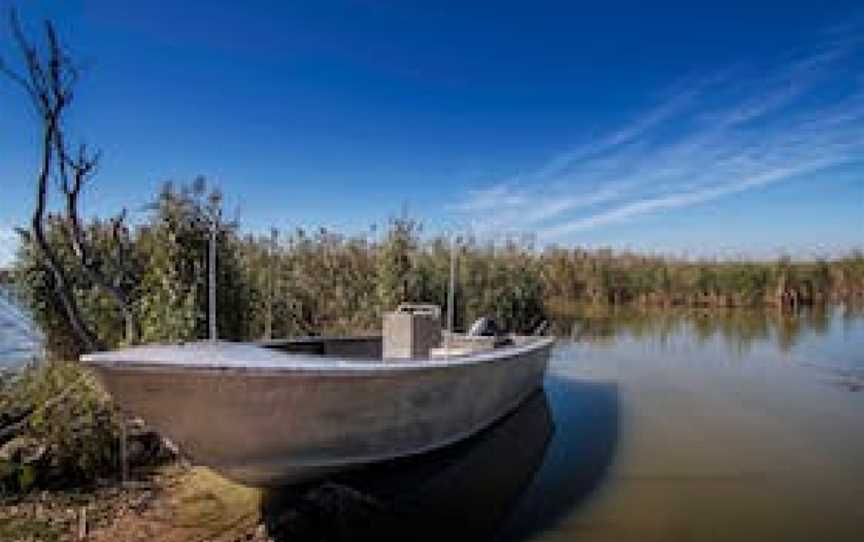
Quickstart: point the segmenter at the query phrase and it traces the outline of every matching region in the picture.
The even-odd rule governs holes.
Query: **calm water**
[[[714,540],[864,540],[864,319],[860,311],[838,308],[789,318],[773,313],[678,314],[604,315],[566,325],[579,342],[562,341],[555,353],[546,387],[556,430],[537,475],[512,514],[504,537],[511,540]]]
[[[839,308],[789,318],[775,314],[738,312],[714,313],[594,314],[557,324],[563,338],[554,353],[544,392],[536,395],[514,414],[475,439],[425,458],[395,462],[313,486],[271,493],[265,501],[265,515],[271,518],[271,533],[282,539],[446,539],[559,541],[586,540],[621,541],[864,540],[864,318],[859,311]]]
[[[24,312],[14,302],[11,294],[0,286],[0,370],[16,367],[40,355],[41,351],[41,341],[40,336],[33,324]]]

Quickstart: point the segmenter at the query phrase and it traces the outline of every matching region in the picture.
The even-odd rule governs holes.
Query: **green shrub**
[[[6,383],[0,391],[0,412],[31,412],[17,435],[0,449],[0,480],[5,490],[28,490],[34,487],[76,486],[94,483],[98,478],[116,476],[118,464],[118,437],[120,433],[120,418],[107,395],[98,384],[90,371],[73,362],[47,362],[26,369]]]

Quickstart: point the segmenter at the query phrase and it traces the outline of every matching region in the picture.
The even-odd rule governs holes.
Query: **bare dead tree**
[[[93,256],[87,245],[79,214],[78,203],[82,187],[94,174],[100,157],[100,153],[89,154],[85,145],[81,145],[76,156],[71,158],[63,152],[60,164],[61,189],[64,193],[66,204],[66,222],[72,247],[75,254],[90,280],[115,300],[124,315],[126,340],[130,343],[134,341],[135,333],[135,321],[130,294],[120,283],[121,275],[115,276],[113,280],[105,274],[100,263]],[[128,259],[123,250],[123,245],[120,234],[125,218],[125,211],[118,216],[112,219],[112,227],[113,239],[117,248],[114,257],[119,261],[121,270],[125,267],[125,263]],[[58,136],[57,143],[58,152],[65,150],[61,137]]]
[[[13,37],[23,58],[25,70],[22,74],[0,61],[0,72],[24,89],[36,111],[42,133],[40,166],[36,178],[36,202],[31,219],[30,231],[24,240],[35,244],[53,275],[56,292],[65,312],[68,321],[85,350],[92,351],[101,348],[100,340],[84,320],[75,298],[72,285],[57,253],[46,239],[45,226],[50,180],[54,179],[65,197],[65,223],[72,250],[85,273],[93,283],[116,301],[124,315],[127,341],[133,341],[135,327],[130,295],[121,285],[119,276],[113,281],[106,276],[100,263],[92,255],[87,245],[85,232],[81,222],[78,204],[83,186],[91,180],[98,166],[100,154],[89,152],[86,146],[80,145],[76,153],[70,153],[64,134],[63,117],[73,100],[73,91],[80,74],[78,67],[64,50],[50,21],[45,21],[46,51],[42,52],[26,38],[14,9],[11,10],[9,21]],[[124,213],[113,221],[115,237],[122,226]],[[115,257],[125,257],[121,249]],[[120,268],[124,269],[127,263],[120,261]]]

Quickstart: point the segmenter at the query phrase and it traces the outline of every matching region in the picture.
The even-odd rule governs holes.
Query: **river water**
[[[857,541],[864,540],[864,316],[851,308],[837,307],[790,316],[771,312],[681,312],[589,314],[557,323],[559,342],[554,351],[544,389],[509,417],[472,440],[426,457],[383,464],[366,472],[344,476],[310,489],[271,493],[265,501],[265,515],[273,518],[270,532],[283,539],[309,539],[572,541]],[[280,537],[279,517],[305,528]],[[385,513],[349,513],[353,509]]]
[[[562,340],[554,354],[546,386],[555,429],[538,472],[511,515],[504,536],[510,540],[722,541],[761,540],[864,540],[864,318],[859,311],[841,307],[791,316],[765,312],[617,314],[594,316],[565,325],[580,341]]]
[[[34,324],[27,315],[14,301],[14,297],[10,291],[0,286],[0,370],[13,369],[41,355],[41,337]]]

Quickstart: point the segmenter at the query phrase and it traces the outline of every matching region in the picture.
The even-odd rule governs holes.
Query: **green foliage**
[[[539,261],[533,252],[513,244],[498,248],[491,244],[479,245],[473,240],[468,240],[463,249],[460,260],[457,293],[457,313],[462,317],[457,323],[457,328],[466,328],[476,319],[482,316],[492,316],[505,329],[520,332],[530,331],[541,321],[544,313],[543,302],[544,289]]]
[[[590,251],[549,248],[541,256],[547,309],[566,313],[575,304],[627,304],[698,307],[737,307],[781,305],[793,299],[798,304],[820,304],[864,295],[864,271],[862,254],[854,253],[847,257],[831,261],[795,262],[788,258],[782,258],[776,262],[703,260],[694,262],[625,253],[613,254],[607,250]]]
[[[236,224],[220,221],[222,198],[199,179],[190,187],[167,184],[153,203],[146,221],[133,229],[117,229],[114,222],[92,221],[86,229],[87,242],[108,276],[117,277],[130,292],[141,342],[176,342],[202,339],[208,335],[207,287],[209,238],[212,224],[217,223],[217,320],[220,339],[253,340],[269,335],[275,338],[309,334],[375,333],[379,328],[381,314],[403,301],[436,303],[446,311],[451,249],[450,240],[440,237],[422,238],[420,223],[405,217],[392,220],[379,242],[360,236],[348,237],[323,229],[310,232],[300,229],[275,238],[268,236],[241,235]],[[860,251],[832,261],[797,262],[785,257],[776,262],[736,261],[685,261],[648,255],[550,247],[538,252],[529,246],[512,243],[497,246],[468,239],[459,243],[456,300],[456,328],[465,329],[474,319],[486,315],[496,318],[506,330],[530,332],[545,315],[566,313],[580,305],[619,305],[707,307],[817,304],[864,295],[864,255]],[[24,242],[13,275],[19,291],[46,336],[48,349],[59,358],[74,359],[81,350],[54,292],[53,278],[33,246]],[[48,238],[67,270],[84,317],[109,348],[123,344],[123,317],[119,306],[90,282],[78,265],[68,245],[68,235],[62,219],[50,216],[47,225]],[[124,269],[110,268],[120,250],[127,255]]]
[[[34,320],[44,332],[47,349],[61,359],[75,359],[81,352],[82,347],[67,321],[64,310],[56,293],[54,277],[40,252],[30,243],[22,243],[13,270],[16,291],[32,313]],[[58,216],[48,216],[45,229],[47,241],[55,249],[57,256],[68,273],[74,295],[85,320],[107,344],[119,344],[123,341],[124,325],[120,307],[108,296],[94,285],[79,266],[68,242],[68,234],[63,219]],[[119,244],[128,245],[130,241],[126,232],[118,239],[111,224],[97,220],[87,226],[85,234],[96,258],[104,261],[111,260],[111,254]]]
[[[86,240],[94,258],[99,261],[105,273],[132,294],[132,308],[138,327],[138,339],[143,342],[181,342],[204,338],[207,333],[207,259],[211,224],[221,212],[221,196],[216,192],[209,192],[200,178],[191,187],[166,184],[150,208],[150,216],[145,223],[131,231],[127,228],[117,228],[114,222],[93,221],[86,227]],[[22,243],[14,269],[14,278],[25,304],[46,336],[47,349],[57,359],[76,359],[83,348],[67,321],[64,310],[55,294],[54,278],[40,253],[32,243]],[[235,224],[219,222],[217,230],[217,314],[218,332],[221,338],[240,340],[248,337],[253,298],[249,270],[244,268],[242,243],[238,238]],[[45,224],[47,237],[68,273],[74,295],[79,304],[84,318],[107,347],[123,345],[125,328],[121,307],[92,282],[83,271],[69,245],[66,225],[62,218],[52,215]],[[123,251],[124,269],[112,268],[119,250]]]
[[[376,255],[374,246],[362,238],[348,238],[322,229],[312,234],[297,229],[279,248],[275,256],[276,290],[274,298],[278,304],[274,313],[274,335],[283,337],[294,334],[323,333],[327,334],[375,330],[378,326],[377,318],[379,302],[376,292]]]
[[[417,249],[418,237],[418,224],[413,220],[404,217],[391,220],[389,228],[383,241],[378,248],[377,261],[378,291],[381,307],[385,310],[393,310],[401,302],[411,301],[411,287],[413,266],[411,257]]]
[[[151,217],[146,226],[141,228],[136,247],[142,258],[144,271],[139,281],[137,305],[141,330],[140,336],[143,342],[178,342],[194,340],[206,332],[206,268],[210,223],[204,209],[204,190],[199,184],[193,188],[183,187],[178,190],[170,183],[165,185],[151,208]]]
[[[15,439],[29,449],[28,457],[5,458],[6,477],[2,481],[6,490],[26,491],[32,488],[87,484],[95,482],[99,477],[112,476],[117,472],[118,453],[119,418],[110,400],[89,371],[73,362],[48,362],[26,369],[0,389],[0,412],[20,411],[31,412],[24,428]]]

